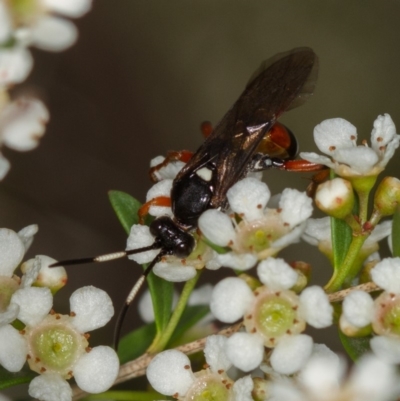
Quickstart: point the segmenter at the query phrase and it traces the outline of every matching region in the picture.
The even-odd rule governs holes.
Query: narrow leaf
[[[23,370],[21,371],[16,373],[12,373],[0,366],[0,388],[1,390],[17,385],[30,382],[36,375],[36,374],[29,370]]]
[[[400,255],[400,207],[398,206],[393,216],[392,235],[392,242],[393,256],[395,257],[399,257]]]
[[[355,361],[359,358],[366,353],[371,351],[369,343],[372,336],[362,337],[349,337],[344,334],[339,330],[339,336],[343,346],[345,350],[352,360]]]
[[[111,190],[108,194],[111,204],[120,222],[128,235],[133,224],[138,224],[138,211],[141,206],[141,203],[130,195],[126,193],[121,191]]]
[[[169,321],[171,315],[173,296],[173,292],[174,288],[173,283],[165,280],[157,276],[151,271],[147,279],[148,284],[151,295],[157,331],[157,333],[162,333]]]
[[[350,245],[352,240],[352,231],[350,227],[347,223],[342,220],[335,218],[331,217],[331,236],[332,240],[334,269],[336,271],[342,264],[347,254]]]

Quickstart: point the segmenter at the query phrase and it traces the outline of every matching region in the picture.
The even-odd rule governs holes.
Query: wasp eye
[[[184,240],[184,241],[177,243],[174,250],[174,254],[179,258],[184,258],[190,255],[190,254],[193,250],[195,245],[195,241],[193,237],[188,235]]]

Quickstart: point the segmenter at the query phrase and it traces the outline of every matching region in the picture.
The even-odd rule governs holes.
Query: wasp
[[[314,171],[321,170],[322,166],[299,160],[294,160],[298,147],[297,140],[291,131],[277,121],[281,114],[304,103],[313,94],[318,74],[318,58],[312,49],[304,47],[278,54],[262,63],[261,67],[254,73],[242,94],[196,152],[190,155],[186,164],[174,179],[168,205],[172,207],[173,217],[165,216],[156,218],[150,225],[150,231],[154,238],[154,243],[147,247],[94,257],[57,262],[51,266],[57,266],[106,261],[153,249],[160,249],[159,253],[148,266],[128,296],[118,322],[118,333],[127,310],[145,279],[154,266],[164,255],[174,255],[180,258],[187,258],[195,247],[195,240],[192,234],[202,213],[211,208],[226,208],[226,194],[231,186],[251,172],[275,168],[292,171]],[[182,152],[171,152],[162,164],[187,158],[187,151]],[[166,205],[165,199],[155,198],[143,206],[140,213],[145,214],[151,205]],[[153,174],[160,166],[159,166],[152,169]]]

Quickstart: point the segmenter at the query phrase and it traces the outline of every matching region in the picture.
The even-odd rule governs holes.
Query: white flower
[[[89,348],[85,332],[94,330],[103,326],[110,320],[114,313],[114,309],[110,297],[104,291],[91,286],[87,286],[76,290],[70,297],[71,315],[48,314],[40,320],[36,311],[18,318],[27,325],[24,331],[24,336],[27,346],[28,363],[31,369],[41,374],[30,383],[29,394],[44,401],[58,399],[71,400],[71,393],[68,389],[66,380],[74,376],[78,385],[82,390],[92,393],[98,393],[107,390],[114,382],[119,370],[119,363],[117,354],[110,347],[100,346]],[[32,309],[32,305],[28,308],[27,301],[38,303],[24,294],[23,300],[20,304],[20,309]],[[44,310],[42,305],[41,314]]]
[[[302,235],[302,239],[310,244],[319,248],[324,254],[331,255],[332,251],[331,230],[330,217],[322,217],[324,218],[315,219],[311,218],[307,220],[305,229]],[[392,228],[392,221],[387,220],[381,223],[376,226],[365,241],[362,247],[361,254],[365,259],[379,249],[378,242],[390,235]]]
[[[400,270],[400,258],[387,258],[377,263],[371,270],[371,277],[374,282],[384,290],[375,300],[368,294],[361,291],[357,291],[348,295],[343,302],[343,313],[340,319],[340,324],[343,331],[355,332],[371,324],[375,336],[371,339],[370,344],[373,351],[378,357],[390,363],[400,363],[400,336],[398,330],[400,323],[399,319],[400,311],[400,288],[399,284]]]
[[[231,350],[228,354],[233,364],[243,370],[248,371],[255,369],[262,362],[264,351],[264,346],[274,349],[271,356],[271,364],[276,372],[284,374],[291,374],[297,371],[305,362],[311,353],[313,343],[311,337],[299,334],[304,331],[307,323],[316,328],[328,327],[332,322],[333,311],[327,296],[321,288],[316,286],[306,288],[299,296],[289,289],[296,284],[298,274],[282,260],[269,258],[259,263],[258,274],[264,286],[257,288],[253,293],[244,281],[239,278],[227,278],[218,283],[215,287],[211,298],[210,307],[212,312],[217,319],[227,323],[231,323],[243,317],[247,333],[236,333],[228,340]]]
[[[227,341],[225,337],[217,335],[208,336],[204,352],[206,361],[209,368],[195,373],[192,372],[189,358],[184,354],[176,350],[168,350],[159,354],[152,360],[147,369],[147,377],[151,385],[159,392],[165,395],[173,396],[179,400],[185,400],[196,399],[206,392],[212,394],[218,399],[228,399],[234,401],[252,401],[251,392],[253,388],[253,382],[249,376],[244,377],[235,382],[232,381],[226,373],[231,364],[225,352]]]
[[[200,217],[198,222],[201,232],[208,240],[216,245],[231,249],[226,253],[217,254],[214,259],[217,264],[241,270],[247,270],[253,267],[258,261],[275,254],[285,247],[292,243],[297,242],[304,228],[304,222],[312,213],[312,201],[305,194],[293,189],[284,190],[279,201],[278,209],[268,209],[267,204],[270,198],[270,192],[266,184],[253,177],[248,177],[236,183],[228,190],[227,197],[230,208],[235,214],[233,217],[219,210],[210,209],[204,212]],[[239,217],[240,222],[236,223]]]
[[[48,111],[42,102],[36,99],[26,98],[22,97],[11,102],[6,98],[2,105],[0,101],[0,146],[5,145],[13,150],[22,151],[28,151],[34,149],[38,144],[39,140],[44,134],[45,130],[45,126],[49,118]],[[0,180],[6,175],[9,169],[9,163],[4,157],[0,155]],[[1,52],[0,50],[0,64],[1,62]]]
[[[356,129],[352,124],[341,118],[337,118],[326,120],[315,127],[314,132],[314,139],[320,151],[329,156],[322,156],[315,153],[302,152],[300,155],[303,159],[314,163],[323,164],[334,170],[336,174],[343,177],[376,176],[382,171],[390,159],[393,155],[395,150],[399,145],[400,136],[396,134],[395,126],[391,118],[388,114],[380,115],[375,121],[373,129],[371,133],[371,148],[365,145],[356,145],[357,134]]]
[[[385,363],[370,355],[362,357],[352,371],[350,376],[346,381],[345,363],[337,357],[335,358],[330,355],[313,354],[297,376],[291,380],[277,380],[270,385],[270,399],[276,401],[280,400],[293,401],[303,400],[310,401],[325,401],[340,400],[387,401],[398,398],[399,394],[398,382],[399,378],[394,366]]]
[[[66,19],[57,16],[62,15],[75,18],[83,15],[90,10],[92,1],[88,0],[37,0],[39,1],[16,4],[8,2],[6,7],[0,8],[0,20],[7,24],[0,33],[0,37],[9,41],[14,40],[21,45],[27,46],[33,45],[44,50],[59,51],[66,49],[76,42],[78,36],[76,26]]]
[[[27,77],[31,71],[33,66],[33,58],[29,51],[22,46],[17,46],[9,48],[0,48],[0,88],[7,88],[13,85],[23,82]]]

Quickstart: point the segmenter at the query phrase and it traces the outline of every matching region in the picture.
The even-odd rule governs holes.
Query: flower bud
[[[41,287],[46,287],[50,289],[53,295],[67,283],[67,274],[65,268],[61,266],[57,267],[47,267],[51,264],[56,262],[56,260],[50,257],[43,255],[37,255],[37,258],[39,258],[41,266],[39,273],[36,279],[33,283],[34,286]],[[31,268],[32,269],[34,265],[35,259],[31,259],[24,262],[21,266],[21,271],[25,274],[27,274]]]
[[[400,199],[400,180],[394,177],[385,177],[381,182],[378,187],[375,193],[374,202],[374,207],[379,211],[382,216],[386,216],[394,214],[396,208],[399,203]]]
[[[297,283],[296,281],[295,285],[291,288],[293,292],[299,293],[308,285],[311,275],[311,265],[305,262],[301,261],[295,261],[290,263],[290,265],[298,274]]]
[[[340,329],[346,336],[351,337],[365,337],[371,334],[372,332],[372,328],[371,324],[366,325],[368,326],[362,327],[357,327],[353,325],[345,318],[343,314],[340,317],[339,321],[339,325]]]
[[[254,386],[252,392],[252,396],[255,401],[262,401],[268,398],[269,392],[269,382],[266,380],[259,377],[255,377],[251,380],[253,380],[253,384]]]
[[[341,178],[336,178],[320,185],[317,189],[315,201],[319,209],[331,216],[341,219],[343,219],[348,216],[352,212],[354,204],[354,193],[350,182]]]

